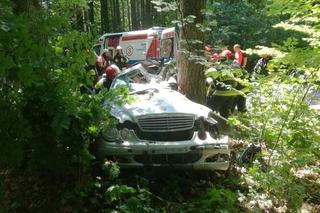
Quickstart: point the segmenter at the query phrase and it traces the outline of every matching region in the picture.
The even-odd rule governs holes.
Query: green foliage
[[[63,174],[67,172],[71,174],[81,168],[86,169],[92,158],[88,150],[90,144],[94,141],[101,124],[108,125],[108,109],[103,109],[101,103],[105,98],[118,102],[126,98],[121,94],[126,91],[120,90],[93,96],[79,93],[80,84],[90,82],[84,68],[85,61],[88,56],[85,51],[91,47],[92,37],[88,34],[80,34],[73,31],[65,20],[68,16],[61,17],[52,10],[48,11],[42,11],[26,14],[17,15],[12,12],[12,5],[5,1],[6,11],[1,17],[1,24],[7,27],[1,27],[0,47],[2,56],[0,60],[3,65],[0,69],[1,89],[0,107],[3,116],[0,117],[1,125],[0,131],[1,135],[1,152],[0,163],[1,167],[20,167]],[[68,47],[70,51],[65,56],[62,51],[63,47]],[[82,2],[74,1],[75,5]]]
[[[192,203],[188,205],[187,206],[186,210],[180,211],[183,212],[207,212],[226,213],[233,212],[237,211],[236,204],[237,199],[237,195],[233,192],[231,190],[227,189],[212,188],[203,196],[198,199],[197,201]]]

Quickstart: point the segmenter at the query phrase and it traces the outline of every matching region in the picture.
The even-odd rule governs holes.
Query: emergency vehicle
[[[134,31],[117,33],[108,33],[101,36],[98,40],[96,44],[93,48],[96,55],[100,55],[105,49],[109,50],[110,54],[114,57],[116,53],[116,47],[121,45],[123,53],[129,60],[129,65],[141,61],[148,59],[158,59],[162,57],[166,59],[171,59],[174,57],[175,53],[178,48],[178,37],[174,27],[170,28],[158,27],[152,27],[152,28],[145,30]]]

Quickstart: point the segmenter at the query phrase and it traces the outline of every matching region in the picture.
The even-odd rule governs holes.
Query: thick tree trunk
[[[204,41],[204,34],[196,26],[197,23],[202,24],[204,19],[200,11],[205,8],[205,4],[206,0],[181,0],[181,7],[182,17],[184,18],[190,15],[196,16],[194,23],[190,24],[184,23],[181,29],[180,38],[181,38],[180,43],[181,51],[178,52],[177,62],[178,74],[178,84],[181,91],[188,98],[199,103],[205,103],[205,79],[204,68],[202,65],[198,64],[196,59],[190,59],[190,54],[200,56],[203,48],[203,44],[195,44],[191,41],[197,40]]]

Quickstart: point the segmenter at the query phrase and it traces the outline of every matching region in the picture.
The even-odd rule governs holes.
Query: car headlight
[[[121,129],[120,132],[119,130],[121,138],[124,140],[128,140],[128,139],[130,136],[130,130],[126,128],[123,128],[125,129]]]
[[[109,129],[105,129],[102,131],[102,135],[104,139],[108,141],[113,142],[121,140],[120,134],[118,130],[119,129],[113,128],[107,128]]]
[[[208,131],[211,137],[216,139],[217,138],[219,137],[219,133],[218,126],[217,127],[218,122],[213,118],[212,113],[211,111],[208,116],[205,120],[205,127],[206,131]]]

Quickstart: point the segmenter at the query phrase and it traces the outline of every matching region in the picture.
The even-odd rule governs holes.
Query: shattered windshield
[[[147,72],[141,69],[136,69],[128,72],[116,78],[114,83],[113,84],[113,88],[118,87],[116,86],[122,85],[128,87],[130,91],[137,91],[147,89],[154,87],[161,82],[161,78],[159,76],[150,74]]]

